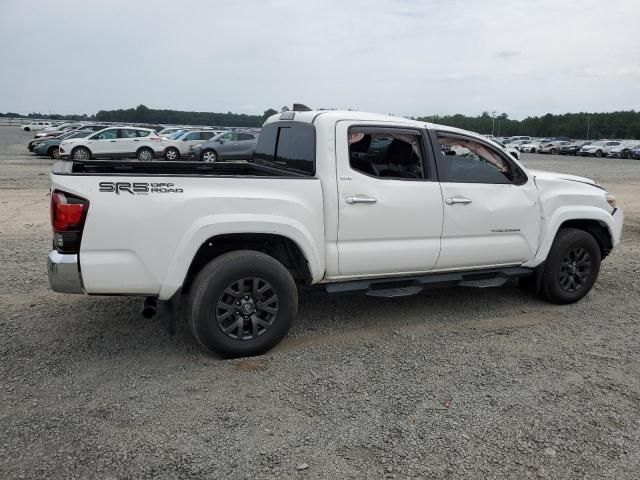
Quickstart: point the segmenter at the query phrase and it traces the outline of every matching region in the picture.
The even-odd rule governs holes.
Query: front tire
[[[217,155],[215,151],[211,150],[205,150],[202,154],[200,159],[204,162],[209,162],[209,163],[218,161],[217,160]]]
[[[599,245],[595,238],[589,233],[583,230],[572,228],[565,228],[558,231],[545,264],[541,288],[541,293],[544,298],[552,303],[561,304],[573,303],[581,299],[589,292],[596,280],[599,272],[601,261],[601,253]]]
[[[555,149],[551,149],[550,152],[551,154],[555,155],[557,152],[557,150]]]
[[[141,148],[137,153],[137,159],[140,161],[149,162],[147,161],[152,161],[154,157],[154,154],[152,150],[148,148]]]
[[[83,147],[79,147],[75,149],[74,149],[71,155],[74,161],[75,160],[81,161],[90,160],[91,156],[90,151],[87,149]]]
[[[266,352],[277,344],[288,332],[295,318],[298,303],[297,288],[289,271],[279,262],[272,257],[260,252],[248,250],[239,250],[222,255],[214,259],[199,272],[190,290],[187,316],[194,338],[207,350],[228,357],[252,356]]]
[[[602,150],[598,150],[595,152],[595,156],[599,158],[600,158],[604,155],[603,154]]]

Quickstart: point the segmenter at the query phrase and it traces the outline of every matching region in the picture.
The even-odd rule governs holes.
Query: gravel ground
[[[175,335],[168,335],[162,314],[148,321],[140,316],[141,299],[60,295],[48,291],[45,260],[50,244],[47,191],[50,160],[34,158],[25,148],[32,135],[10,127],[0,128],[0,351],[0,478],[530,478],[637,478],[640,467],[640,316],[640,161],[525,155],[526,166],[595,177],[620,198],[627,216],[622,245],[604,263],[596,287],[581,303],[565,306],[549,305],[512,286],[489,290],[461,289],[437,290],[401,299],[378,299],[359,296],[330,297],[313,292],[302,295],[298,320],[287,340],[267,355],[243,360],[221,360],[200,351],[183,323]]]

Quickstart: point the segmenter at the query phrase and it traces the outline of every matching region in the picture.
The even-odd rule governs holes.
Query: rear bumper
[[[54,250],[49,253],[48,260],[48,274],[50,286],[53,291],[61,293],[84,293],[78,259],[78,255],[74,254],[62,254]]]

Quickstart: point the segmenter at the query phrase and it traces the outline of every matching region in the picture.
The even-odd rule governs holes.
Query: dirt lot
[[[162,316],[147,321],[140,316],[141,299],[60,295],[48,291],[45,259],[51,243],[48,213],[48,171],[52,162],[28,154],[25,143],[34,135],[7,127],[0,129],[0,478],[482,478],[638,478],[640,459],[640,161],[530,155],[523,158],[526,166],[595,177],[618,196],[627,213],[622,246],[605,261],[595,289],[580,303],[567,306],[548,305],[516,288],[438,290],[402,299],[376,299],[358,296],[332,297],[313,292],[302,296],[298,322],[287,339],[273,352],[255,359],[227,361],[202,353],[183,324],[173,337],[166,332]]]

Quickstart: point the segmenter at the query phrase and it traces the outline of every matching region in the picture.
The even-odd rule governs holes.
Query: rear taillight
[[[89,205],[89,201],[83,198],[63,192],[58,190],[54,190],[51,195],[51,221],[54,237],[54,247],[61,253],[79,253],[81,238],[84,225]]]

